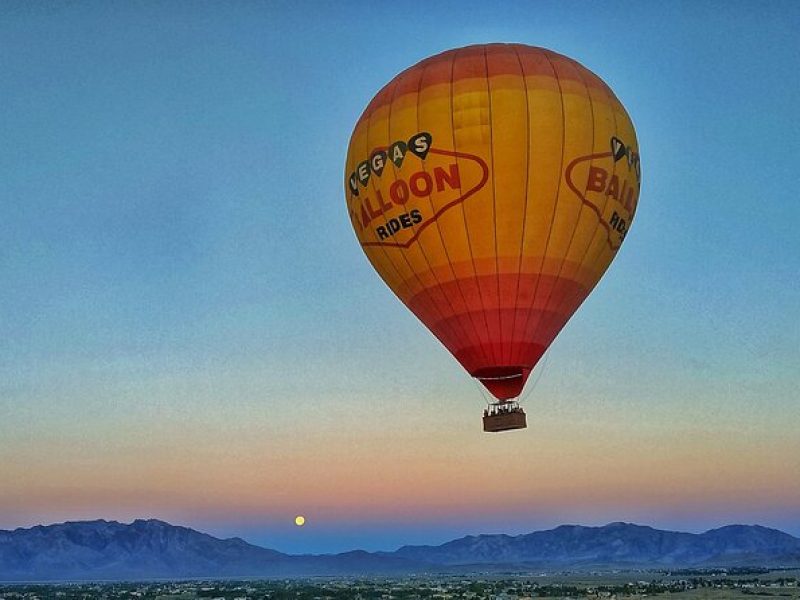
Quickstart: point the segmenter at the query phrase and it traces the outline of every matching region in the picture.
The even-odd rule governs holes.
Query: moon
[[[295,517],[294,521],[296,526],[301,527],[305,524],[305,517],[301,515],[299,515]]]

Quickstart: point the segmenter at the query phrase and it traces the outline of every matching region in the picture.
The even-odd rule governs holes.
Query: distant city
[[[390,578],[325,578],[266,580],[193,581],[132,583],[113,583],[33,584],[0,585],[0,600],[320,600],[442,600],[453,599],[476,600],[520,600],[538,598],[587,599],[632,599],[670,596],[671,600],[686,598],[800,598],[799,570],[754,569],[687,570],[683,571],[642,571],[595,573],[567,573],[551,575],[518,574]]]

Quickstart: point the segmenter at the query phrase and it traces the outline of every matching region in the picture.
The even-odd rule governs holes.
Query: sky
[[[800,118],[800,3],[752,2],[74,2],[0,3],[0,530],[68,520],[157,518],[292,553],[392,549],[408,543],[439,543],[471,533],[524,533],[565,523],[596,525],[620,520],[694,532],[730,523],[759,523],[800,535],[800,207]],[[642,157],[642,190],[635,222],[610,270],[554,343],[531,383],[526,431],[485,435],[479,425],[484,398],[472,379],[376,276],[359,247],[345,209],[342,185],[346,149],[352,127],[373,95],[398,72],[428,56],[451,48],[496,41],[542,46],[570,56],[601,76],[615,91],[636,125]],[[297,513],[307,516],[304,528],[292,524]]]

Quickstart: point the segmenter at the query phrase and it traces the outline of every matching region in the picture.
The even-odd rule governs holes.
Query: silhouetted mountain
[[[555,568],[624,567],[723,566],[764,565],[772,566],[800,564],[800,539],[779,531],[759,526],[732,525],[698,534],[664,531],[645,526],[623,523],[614,523],[601,527],[563,525],[554,529],[516,536],[500,535],[469,536],[437,546],[406,546],[398,550],[395,555],[419,561],[442,565],[453,565],[501,563]]]
[[[133,578],[146,577],[188,577],[214,573],[246,574],[261,571],[265,565],[279,561],[287,555],[253,546],[237,538],[221,540],[185,527],[179,527],[155,520],[138,520],[128,525],[99,520],[87,522],[74,522],[9,531],[0,531],[0,577],[7,579]]]
[[[363,552],[315,556],[293,556],[252,545],[238,538],[222,540],[186,527],[174,526],[159,520],[137,520],[130,524],[99,520],[86,522],[73,522],[0,532],[0,580],[30,581],[53,580],[186,578],[207,577],[284,576],[353,573],[390,573],[412,569],[415,565],[410,560],[398,557],[381,557]]]
[[[800,539],[779,531],[758,526],[733,525],[694,535],[623,523],[613,523],[600,528],[566,525],[550,530],[515,536],[501,535],[469,536],[437,546],[406,546],[394,552],[370,553],[358,550],[334,555],[289,555],[252,545],[238,538],[222,539],[157,520],[137,520],[130,524],[102,521],[74,522],[0,532],[0,581],[17,581],[235,577],[285,577],[315,575],[358,575],[506,569],[570,569],[635,567],[640,568],[721,566],[800,566]]]

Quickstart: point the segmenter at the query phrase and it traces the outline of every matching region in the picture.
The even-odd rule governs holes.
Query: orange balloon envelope
[[[639,150],[633,126],[622,104],[603,81],[576,61],[545,49],[513,44],[490,44],[456,49],[428,58],[398,75],[374,97],[356,124],[348,150],[345,181],[346,204],[358,239],[371,264],[391,289],[468,371],[501,401],[518,396],[534,366],[607,269],[627,233],[636,209],[640,185]]]

